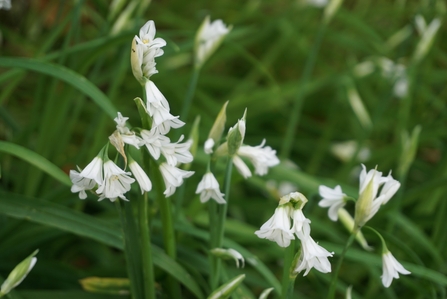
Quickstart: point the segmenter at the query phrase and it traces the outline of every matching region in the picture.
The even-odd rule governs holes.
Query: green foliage
[[[367,253],[356,243],[349,249],[339,275],[337,288],[340,299],[349,285],[353,285],[353,298],[445,298],[447,291],[447,238],[444,221],[447,217],[447,151],[446,26],[442,24],[429,50],[422,59],[412,59],[421,37],[415,24],[415,16],[420,13],[429,24],[436,16],[445,21],[446,5],[442,0],[424,1],[345,1],[326,27],[321,29],[323,11],[299,1],[154,1],[146,8],[135,1],[123,1],[122,9],[110,8],[110,1],[12,1],[11,11],[0,10],[0,283],[29,252],[39,248],[39,260],[22,284],[10,293],[10,298],[126,298],[117,296],[85,293],[77,280],[89,277],[127,277],[120,214],[108,200],[98,203],[92,194],[83,202],[70,192],[68,173],[78,165],[84,167],[99,151],[115,128],[111,119],[117,110],[130,118],[132,125],[141,126],[133,98],[143,97],[140,84],[133,78],[130,66],[131,39],[148,19],[155,20],[158,34],[166,40],[165,54],[157,60],[158,73],[151,78],[169,101],[173,115],[179,115],[193,70],[192,50],[196,31],[207,14],[234,26],[219,48],[201,68],[189,113],[181,132],[187,136],[196,116],[200,116],[198,152],[190,169],[197,171],[178,192],[184,194],[182,200],[173,195],[177,258],[173,259],[163,251],[160,204],[150,192],[150,225],[157,298],[168,298],[171,277],[178,281],[184,298],[205,298],[214,292],[208,286],[210,271],[207,256],[209,233],[206,205],[202,205],[194,191],[207,166],[203,144],[222,106],[229,101],[226,111],[227,126],[236,123],[247,107],[245,144],[260,144],[263,139],[284,158],[264,177],[244,179],[233,171],[230,203],[225,228],[224,247],[234,248],[246,258],[246,268],[236,269],[233,261],[224,261],[221,274],[223,282],[245,273],[245,278],[232,298],[257,298],[266,288],[275,288],[268,298],[277,298],[280,292],[284,249],[269,241],[257,238],[254,233],[272,214],[278,202],[277,190],[266,185],[290,182],[309,199],[303,213],[312,220],[312,237],[335,255],[330,261],[335,264],[349,235],[343,226],[328,219],[326,210],[319,207],[318,185],[333,186],[340,184],[347,196],[358,197],[358,175],[360,162],[386,173],[391,169],[402,185],[395,197],[368,223],[383,235],[390,250],[412,274],[403,276],[386,289],[381,284],[380,242],[373,233],[364,230],[365,237],[376,250]],[[313,270],[305,277],[297,276],[294,294],[300,298],[326,298],[331,276]],[[406,67],[409,85],[408,93],[400,98],[393,91],[397,78],[386,75],[380,65],[383,57]],[[369,117],[369,126],[363,126],[349,97],[350,88],[354,87]],[[334,151],[334,144],[353,140],[358,145],[347,159],[343,159]],[[316,58],[307,79],[303,80],[305,64],[313,54]],[[359,76],[359,64],[371,61],[371,72]],[[294,136],[285,141],[290,120],[295,119]],[[216,169],[218,180],[223,181],[224,167],[218,163]],[[127,197],[137,199],[141,190],[135,187]],[[370,156],[359,160],[362,147],[370,150]],[[321,33],[319,52],[313,46]],[[403,33],[401,40],[393,36],[401,29]],[[348,203],[347,210],[353,213],[353,205]]]

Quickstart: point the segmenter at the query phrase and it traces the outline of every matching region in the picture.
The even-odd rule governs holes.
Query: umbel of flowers
[[[234,126],[229,129],[225,142],[219,144],[224,130],[226,119],[226,109],[228,102],[226,102],[217,117],[206,141],[204,145],[204,152],[209,155],[210,160],[215,159],[222,157],[228,157],[236,167],[240,174],[246,179],[252,175],[250,170],[241,157],[246,158],[251,161],[255,169],[255,173],[261,176],[267,174],[269,168],[279,164],[279,160],[276,155],[276,151],[269,146],[265,146],[265,140],[258,146],[255,147],[243,144],[246,128],[246,110],[243,116]],[[225,204],[224,194],[220,192],[219,185],[214,175],[210,170],[210,162],[208,164],[208,169],[206,173],[203,177],[197,188],[196,193],[200,194],[200,198],[203,203],[207,201],[211,198],[220,204]]]
[[[377,169],[372,169],[368,171],[364,165],[362,165],[362,170],[359,177],[359,196],[355,203],[355,216],[349,228],[353,235],[361,234],[361,229],[379,210],[381,206],[386,204],[394,195],[400,187],[400,183],[392,177],[391,172],[386,176],[383,176],[382,172],[377,171]],[[352,219],[352,216],[343,208],[350,198],[342,192],[342,189],[339,185],[332,189],[326,186],[320,185],[319,190],[320,195],[323,199],[319,203],[320,206],[329,208],[328,215],[332,221],[336,221],[340,218],[348,218]],[[374,229],[370,228],[378,235],[382,242],[382,253],[383,269],[382,282],[385,287],[390,287],[393,278],[399,278],[398,273],[405,274],[411,274],[394,257],[388,249],[382,236]]]
[[[308,200],[304,195],[298,192],[293,192],[280,198],[279,204],[271,218],[261,226],[260,230],[254,232],[258,237],[270,240],[275,242],[282,247],[288,247],[293,239],[298,238],[301,243],[301,248],[299,258],[294,266],[293,273],[299,273],[305,269],[305,277],[313,267],[320,272],[325,273],[331,272],[331,265],[328,258],[334,255],[321,246],[316,243],[310,235],[311,230],[310,225],[311,221],[304,216],[302,209]]]
[[[92,190],[99,196],[99,200],[107,198],[114,202],[117,198],[127,200],[125,194],[130,190],[133,183],[137,180],[142,193],[150,191],[152,187],[151,181],[143,169],[125,150],[126,145],[135,147],[140,150],[147,150],[154,160],[158,161],[160,171],[166,187],[164,193],[166,197],[171,196],[183,183],[184,179],[191,176],[194,172],[178,168],[179,164],[192,162],[193,157],[190,152],[191,140],[183,142],[183,134],[177,142],[172,142],[166,135],[170,130],[182,127],[185,123],[180,120],[178,116],[173,116],[170,112],[169,102],[151,80],[151,76],[157,73],[155,58],[164,54],[162,48],[167,44],[163,38],[155,38],[156,29],[153,21],[149,21],[139,30],[139,35],[133,38],[131,50],[131,65],[134,76],[145,89],[145,102],[137,98],[137,105],[141,106],[145,113],[143,122],[151,125],[141,128],[129,129],[126,124],[128,118],[122,116],[120,111],[115,119],[116,124],[116,131],[109,137],[109,141],[95,158],[84,169],[70,170],[70,177],[73,183],[71,191],[75,193],[79,193],[79,197],[84,200],[87,196],[86,191]],[[108,157],[109,144],[112,144],[123,158],[123,169]],[[125,170],[128,165],[131,172]]]

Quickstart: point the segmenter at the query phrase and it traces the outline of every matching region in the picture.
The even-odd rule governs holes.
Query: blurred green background
[[[67,173],[77,165],[84,167],[99,151],[114,128],[113,107],[130,118],[131,125],[140,126],[133,99],[143,93],[129,68],[131,39],[148,19],[155,20],[158,35],[166,40],[165,54],[156,60],[159,73],[151,78],[170,103],[172,114],[178,115],[192,74],[192,55],[195,33],[206,15],[234,26],[221,46],[202,69],[190,114],[182,131],[187,136],[196,116],[200,116],[200,145],[193,167],[197,174],[186,181],[185,199],[177,206],[187,223],[202,231],[207,231],[207,209],[193,192],[207,167],[202,146],[221,106],[228,100],[227,127],[234,124],[248,108],[245,144],[258,145],[265,138],[268,145],[277,150],[282,162],[264,177],[243,178],[234,171],[226,236],[259,258],[277,278],[281,278],[283,249],[266,240],[259,239],[253,234],[272,214],[279,198],[277,186],[287,181],[310,199],[303,212],[312,222],[312,237],[330,251],[335,251],[334,264],[349,234],[341,225],[329,221],[326,210],[318,207],[318,186],[340,184],[348,195],[357,197],[360,163],[388,174],[389,170],[402,184],[398,194],[368,223],[383,234],[391,251],[413,274],[394,281],[388,290],[381,285],[380,241],[367,230],[365,236],[376,251],[369,253],[356,244],[349,251],[340,275],[340,297],[347,285],[353,285],[353,298],[446,298],[447,188],[447,35],[444,23],[447,3],[440,0],[389,1],[381,0],[345,1],[327,26],[322,26],[323,9],[304,1],[174,1],[36,1],[12,0],[12,10],[0,10],[0,141],[20,145],[46,158]],[[4,278],[13,267],[35,249],[40,248],[37,265],[15,293],[20,298],[81,298],[79,279],[90,276],[125,277],[124,257],[117,248],[43,224],[32,217],[32,209],[25,215],[0,206],[0,274]],[[0,200],[30,201],[40,199],[105,220],[114,229],[120,229],[115,206],[108,202],[82,201],[59,181],[2,147],[1,162]],[[207,241],[187,231],[178,231],[179,261],[207,294]],[[330,277],[313,270],[307,277],[298,277],[295,289],[300,298],[325,298]],[[246,272],[245,289],[240,298],[253,298],[272,284],[249,264],[242,270],[227,262],[228,277]],[[427,26],[437,17],[442,24],[421,60],[414,57]],[[285,139],[291,119],[297,120],[289,153]],[[84,83],[84,77],[105,94],[110,102],[100,102],[100,97]],[[166,273],[158,269],[156,274],[161,296]],[[155,221],[153,243],[162,244],[158,226]],[[185,299],[193,296],[185,289]],[[31,290],[50,290],[46,294]]]

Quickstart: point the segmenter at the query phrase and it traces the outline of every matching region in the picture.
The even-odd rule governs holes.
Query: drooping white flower
[[[130,118],[126,117],[123,117],[121,113],[119,112],[118,111],[118,115],[114,120],[117,124],[116,128],[120,135],[121,139],[124,143],[132,145],[138,149],[139,149],[140,145],[141,145],[142,139],[135,134],[135,132],[131,131],[126,125],[126,121]]]
[[[196,35],[195,42],[195,67],[200,68],[205,62],[214,52],[219,46],[223,40],[226,35],[230,32],[231,28],[226,26],[223,21],[219,19],[212,22],[211,23],[208,15],[204,20]]]
[[[344,199],[347,196],[342,191],[341,187],[338,184],[334,189],[321,185],[319,187],[319,194],[323,198],[319,203],[319,207],[329,207],[328,214],[329,218],[333,221],[338,221],[338,212],[341,208],[345,206],[346,203]]]
[[[264,147],[265,143],[265,138],[260,145],[255,147],[249,146],[244,145],[240,147],[237,153],[239,156],[246,157],[251,161],[255,168],[255,173],[261,176],[267,174],[268,168],[279,164],[279,160],[276,155],[276,151],[269,146]]]
[[[209,172],[207,172],[199,183],[196,190],[196,194],[200,194],[200,201],[203,203],[207,202],[210,198],[214,199],[217,203],[221,204],[225,204],[226,202],[224,198],[223,199],[224,194],[220,192],[219,185],[219,184],[213,173]]]
[[[71,188],[71,193],[75,193],[79,192],[79,197],[80,199],[84,199],[87,197],[86,190],[90,190],[94,188],[96,184],[95,180],[91,179],[81,176],[79,172],[74,170],[70,170],[69,177],[73,184]]]
[[[170,139],[166,136],[162,135],[157,127],[156,127],[149,130],[151,131],[146,130],[142,130],[140,134],[141,134],[142,140],[142,144],[146,146],[149,152],[156,161],[160,158],[161,150],[165,146],[170,143]]]
[[[161,172],[166,188],[165,192],[164,193],[166,197],[168,197],[175,193],[176,188],[182,185],[183,183],[184,178],[187,178],[193,175],[195,173],[192,171],[186,171],[170,165],[169,164],[165,162],[161,164],[159,168]]]
[[[360,187],[359,198],[356,203],[355,212],[355,222],[357,227],[361,227],[377,213],[381,205],[386,204],[392,196],[396,193],[400,186],[400,183],[396,180],[394,180],[390,173],[387,177],[383,177],[382,173],[372,168],[367,174],[366,167],[362,164],[363,169],[360,174]],[[379,187],[382,187],[380,193],[379,192]]]
[[[230,259],[228,258],[234,259],[237,268],[242,267],[243,269],[245,265],[245,261],[243,256],[237,251],[231,248],[226,249],[222,248],[215,248],[210,250],[212,254],[220,258],[225,259]]]
[[[169,112],[170,110],[169,102],[167,100],[164,96],[152,81],[151,82],[150,80],[145,83],[145,87],[147,103],[147,111],[151,117],[152,116],[153,116],[156,109],[158,109],[162,107]]]
[[[302,209],[293,209],[293,211],[290,215],[293,221],[293,225],[291,229],[294,234],[298,237],[305,237],[310,235],[310,225],[311,221],[305,217],[302,211]]]
[[[193,161],[193,156],[189,150],[192,144],[192,139],[182,143],[181,142],[184,138],[183,134],[178,141],[179,142],[165,144],[161,149],[162,154],[166,159],[168,164],[175,167],[179,163],[187,164]]]
[[[399,273],[406,275],[411,274],[411,272],[405,269],[395,258],[390,251],[386,250],[382,255],[383,275],[381,276],[383,285],[388,288],[391,285],[393,278],[399,279]]]
[[[209,155],[213,153],[213,149],[215,142],[212,138],[208,138],[205,143],[204,146],[204,152]]]
[[[288,205],[280,205],[276,208],[272,217],[265,223],[261,226],[260,230],[256,231],[255,234],[260,238],[268,239],[268,240],[276,242],[279,246],[283,247],[287,247],[290,245],[290,241],[295,238],[291,229],[291,223],[289,213],[290,215],[291,207]]]
[[[0,9],[4,9],[7,10],[11,9],[11,1],[9,0],[0,0]]]
[[[165,46],[166,45],[166,41],[164,39],[160,38],[155,38],[155,36],[156,30],[154,21],[150,20],[144,24],[140,29],[139,34],[140,35],[136,37],[139,43],[143,44],[149,48],[160,48]]]
[[[131,160],[129,164],[129,167],[133,175],[137,181],[140,187],[142,195],[145,192],[149,192],[152,188],[152,184],[149,178],[145,172],[137,162],[132,159]]]
[[[250,170],[243,160],[238,156],[236,155],[234,156],[233,157],[233,163],[236,167],[236,168],[242,176],[246,179],[252,175]]]
[[[93,179],[98,184],[102,184],[103,180],[103,161],[101,157],[97,156],[81,171],[80,176],[89,179]]]
[[[327,257],[332,257],[334,253],[331,253],[314,241],[310,235],[306,236],[300,234],[301,246],[301,253],[296,267],[294,272],[299,273],[304,270],[305,270],[304,276],[306,276],[313,267],[321,273],[326,273],[331,272],[331,265]]]
[[[173,116],[173,115],[169,113],[169,111],[162,107],[158,108],[160,109],[154,109],[153,120],[153,127],[157,127],[161,134],[167,134],[170,130],[172,128],[178,128],[182,127],[185,123],[179,119],[179,116]]]
[[[130,185],[136,180],[128,176],[132,173],[126,172],[120,168],[113,162],[113,161],[109,160],[104,163],[104,180],[96,191],[100,196],[99,200],[103,200],[105,198],[109,198],[113,203],[118,197],[124,200],[127,200],[124,194],[130,190]]]

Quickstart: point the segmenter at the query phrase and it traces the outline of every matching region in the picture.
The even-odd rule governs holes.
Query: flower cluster
[[[255,234],[260,238],[268,239],[275,242],[282,247],[288,247],[295,236],[301,241],[301,250],[299,258],[294,270],[295,274],[305,270],[304,276],[308,274],[311,269],[314,268],[323,273],[331,272],[331,266],[328,258],[334,255],[316,243],[310,235],[310,225],[311,221],[304,216],[302,209],[308,200],[305,196],[298,192],[293,192],[288,195],[281,197],[279,204],[275,211],[273,216],[265,223],[261,227]]]
[[[71,170],[70,175],[73,185],[71,190],[75,193],[79,192],[79,197],[84,200],[87,196],[86,191],[95,188],[100,200],[107,198],[114,202],[118,197],[126,201],[125,193],[131,189],[131,185],[136,179],[140,186],[141,192],[149,192],[152,188],[152,184],[148,176],[136,161],[124,150],[125,143],[139,149],[144,146],[155,161],[161,159],[159,169],[165,183],[166,189],[164,193],[166,197],[171,196],[179,186],[183,184],[183,179],[189,177],[195,172],[178,169],[179,164],[192,162],[193,157],[189,150],[193,141],[182,142],[184,138],[183,134],[177,142],[173,142],[165,135],[173,128],[181,128],[184,124],[178,117],[171,115],[168,101],[151,80],[151,76],[157,73],[155,59],[164,54],[161,48],[167,44],[162,38],[155,38],[155,25],[153,21],[148,21],[140,30],[139,35],[132,40],[131,59],[132,70],[135,77],[145,89],[146,99],[145,103],[137,99],[147,114],[146,116],[150,124],[150,128],[131,130],[125,125],[128,119],[118,112],[118,116],[114,119],[116,123],[116,130],[109,138],[110,142],[124,158],[126,164],[129,159],[130,172],[126,172],[109,159],[107,153],[107,144],[85,169],[77,171]]]
[[[362,169],[359,179],[359,196],[356,202],[354,219],[349,228],[358,238],[359,242],[363,242],[362,246],[367,249],[366,241],[361,233],[360,229],[377,213],[381,206],[387,203],[400,187],[400,183],[391,176],[391,173],[385,176],[374,168],[368,171],[362,163]],[[320,195],[323,199],[319,203],[320,207],[329,207],[328,213],[330,220],[337,221],[339,217],[348,218],[352,219],[352,216],[343,208],[346,203],[348,197],[342,191],[341,187],[337,186],[333,189],[320,185],[319,190]],[[382,282],[385,287],[389,287],[393,278],[399,278],[398,273],[405,274],[410,274],[394,257],[386,247],[385,241],[379,233],[373,230],[380,238],[384,249],[382,254],[383,268]]]

